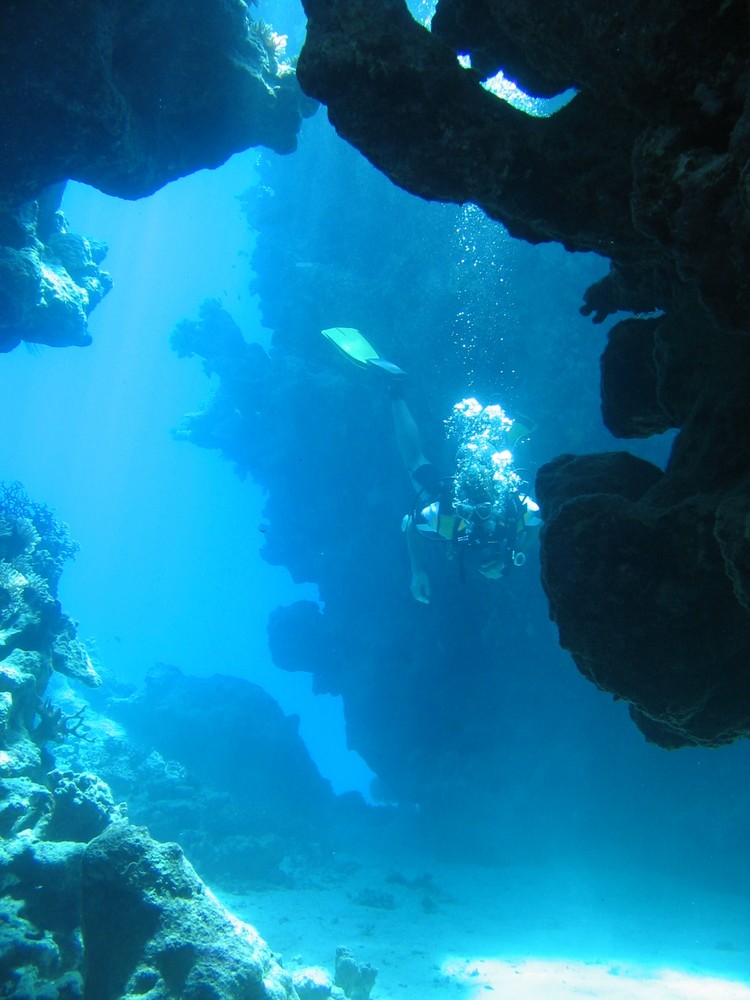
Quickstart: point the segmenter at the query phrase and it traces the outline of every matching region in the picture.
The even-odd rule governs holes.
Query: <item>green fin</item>
[[[508,433],[508,442],[510,447],[514,447],[518,444],[527,440],[535,430],[536,424],[531,420],[521,415],[515,418],[513,424]]]
[[[355,362],[364,365],[371,361],[379,358],[378,352],[368,342],[356,328],[334,327],[320,331],[328,339],[346,356]]]

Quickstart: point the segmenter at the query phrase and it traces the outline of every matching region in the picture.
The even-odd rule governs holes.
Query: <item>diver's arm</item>
[[[411,567],[411,592],[417,602],[429,604],[431,595],[429,578],[425,569],[423,557],[423,547],[425,543],[414,525],[413,518],[409,517],[405,532]]]

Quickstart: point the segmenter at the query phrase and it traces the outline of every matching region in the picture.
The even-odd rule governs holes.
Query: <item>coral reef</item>
[[[173,668],[157,668],[141,696],[113,689],[109,697],[132,728],[132,737],[85,703],[61,675],[48,694],[54,672],[86,685],[102,700],[104,687],[55,596],[64,562],[77,550],[66,529],[45,506],[31,500],[18,482],[0,487],[0,994],[14,996],[125,1000],[147,994],[166,998],[213,997],[265,1000],[297,1000],[293,984],[254,929],[234,918],[212,895],[175,843],[161,843],[128,819],[128,807],[114,797],[124,793],[133,805],[133,814],[166,835],[180,836],[219,878],[256,886],[283,879],[281,863],[353,813],[349,802],[337,810],[335,797],[312,763],[297,732],[297,719],[287,718],[267,695],[254,685],[233,678],[189,679]],[[154,742],[177,759],[165,760],[153,746]],[[277,760],[274,770],[266,768],[269,753]]]
[[[63,565],[77,550],[66,529],[45,505],[31,500],[18,482],[0,485],[0,838],[0,884],[4,922],[0,946],[1,990],[12,995],[43,996],[50,983],[55,981],[59,996],[82,997],[79,969],[81,949],[76,920],[82,844],[120,816],[108,788],[91,774],[55,771],[48,743],[75,734],[79,727],[44,696],[54,670],[93,687],[101,682],[71,620],[62,612],[56,594]]]
[[[562,642],[585,675],[632,704],[634,718],[647,737],[664,746],[716,745],[750,734],[750,688],[742,670],[748,624],[746,534],[742,511],[748,490],[746,378],[750,304],[747,180],[750,47],[745,4],[665,1],[604,11],[583,0],[561,6],[550,0],[532,8],[515,0],[439,0],[430,32],[411,18],[402,0],[352,4],[341,0],[306,0],[310,28],[298,67],[306,91],[325,103],[335,128],[399,185],[424,197],[477,204],[516,235],[533,242],[553,240],[572,250],[593,250],[610,260],[610,274],[589,286],[582,311],[599,322],[617,311],[661,313],[616,324],[601,364],[604,422],[615,435],[642,437],[672,428],[680,432],[663,477],[640,497],[624,500],[607,456],[597,466],[598,493],[589,493],[591,466],[562,460],[544,471],[538,491],[547,495],[548,521],[542,537],[543,581]],[[535,97],[575,92],[566,105],[547,118],[532,117],[500,100],[481,85],[499,69]]]
[[[346,796],[338,800],[314,768],[291,720],[257,686],[232,678],[187,678],[174,668],[159,667],[141,694],[110,696],[109,703],[132,725],[132,737],[109,718],[89,708],[86,741],[71,739],[54,748],[55,770],[0,780],[0,990],[13,995],[121,1000],[146,994],[173,999],[204,996],[265,1000],[298,1000],[295,984],[252,927],[235,919],[215,898],[176,844],[160,842],[137,823],[142,820],[163,837],[178,836],[203,871],[233,891],[293,883],[312,861],[325,865],[346,831],[370,826],[365,804]],[[328,974],[304,975],[298,971],[299,996],[347,997]],[[152,744],[165,746],[192,767],[190,772],[179,759],[164,760]],[[90,767],[112,779],[112,789],[128,801],[117,803],[111,789]],[[57,692],[67,707],[71,692]],[[235,709],[235,718],[226,718],[229,704]]]
[[[115,823],[85,847],[81,866],[81,907],[83,939],[86,956],[86,997],[108,1000],[128,1000],[149,993],[170,998],[219,997],[229,1000],[292,1000],[296,996],[290,975],[284,972],[273,957],[269,948],[252,927],[237,920],[220,904],[196,874],[176,844],[159,844],[152,840],[145,829]]]
[[[335,982],[343,991],[346,997],[352,1000],[368,1000],[377,976],[377,969],[368,964],[359,963],[349,949],[344,947],[339,947],[336,951]]]
[[[111,746],[92,748],[91,763],[128,802],[132,820],[147,823],[152,833],[162,839],[177,839],[211,883],[254,887],[293,882],[294,858],[302,857],[334,829],[341,812],[329,783],[321,778],[298,732],[298,718],[285,716],[272,698],[256,685],[241,678],[219,675],[204,678],[188,677],[175,668],[160,664],[149,672],[143,689],[128,697],[109,699],[107,714],[124,723],[128,734],[123,756]]]
[[[0,874],[2,926],[0,937],[0,987],[6,995],[121,1000],[150,993],[169,999],[210,996],[241,1000],[293,1000],[296,996],[290,976],[282,970],[254,928],[234,918],[214,897],[175,844],[159,844],[142,828],[130,824],[116,811],[97,836],[50,842],[43,827],[26,828],[22,837],[0,841]],[[84,793],[77,802],[82,811],[93,800]],[[102,797],[102,782],[88,781],[99,786],[98,797]]]
[[[77,638],[74,623],[61,610],[57,597],[57,588],[63,565],[76,551],[65,526],[57,521],[48,508],[29,499],[19,483],[0,484],[0,777],[28,776],[36,772],[42,761],[44,742],[32,724],[38,715],[40,726],[53,710],[42,700],[50,675],[55,671],[94,687],[98,686],[100,679],[82,642]],[[57,728],[53,724],[49,734],[53,739]],[[60,716],[56,725],[65,725]]]
[[[148,195],[168,182],[202,168],[218,166],[236,152],[261,144],[284,154],[293,151],[302,116],[312,113],[316,104],[300,93],[292,67],[280,61],[279,39],[268,26],[252,21],[244,0],[154,0],[134,6],[124,0],[84,0],[68,10],[48,0],[31,0],[24,4],[4,5],[0,18],[0,352],[9,351],[22,341],[53,346],[86,346],[90,341],[86,318],[111,287],[111,276],[100,268],[108,248],[103,244],[72,232],[58,209],[64,182],[77,179],[118,197],[136,198]]]
[[[52,346],[86,346],[92,341],[87,328],[87,317],[113,285],[110,275],[99,267],[107,253],[106,245],[69,231],[68,222],[59,207],[64,185],[56,185],[42,191],[37,199],[0,214],[0,339],[0,352],[10,351],[22,342]]]

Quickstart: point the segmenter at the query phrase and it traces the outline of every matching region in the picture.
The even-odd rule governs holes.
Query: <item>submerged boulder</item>
[[[147,823],[156,837],[178,840],[205,877],[217,884],[257,888],[294,882],[295,860],[314,854],[321,840],[328,837],[341,818],[341,808],[329,782],[320,775],[300,735],[298,717],[285,715],[278,704],[262,688],[240,677],[224,675],[193,677],[162,663],[149,671],[144,688],[130,697],[110,701],[109,712],[124,723],[133,752],[125,766],[104,759],[99,766],[128,799],[133,820]]]
[[[85,996],[88,1000],[128,1000],[148,994],[178,1000],[293,1000],[296,996],[290,975],[280,968],[267,945],[252,927],[236,919],[222,906],[196,874],[176,844],[160,844],[152,840],[145,829],[128,826],[112,826],[89,844],[83,856],[81,908],[87,969]]]

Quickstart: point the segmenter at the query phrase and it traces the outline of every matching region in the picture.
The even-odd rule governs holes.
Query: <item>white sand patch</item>
[[[491,868],[434,863],[425,877],[424,858],[380,859],[371,857],[361,862],[340,858],[316,871],[296,872],[293,886],[243,893],[217,893],[232,912],[254,926],[290,972],[315,964],[333,972],[336,946],[347,946],[359,961],[379,969],[370,1000],[581,1000],[750,1000],[750,900],[742,893],[699,893],[650,871],[642,874],[564,867]]]
[[[474,987],[466,996],[468,1000],[488,997],[488,991],[495,991],[506,1000],[573,1000],[584,996],[600,1000],[750,1000],[750,986],[720,978],[698,976],[671,970],[659,970],[650,973],[613,965],[591,965],[579,962],[547,961],[532,959],[516,962],[481,958],[474,960],[448,959],[442,964],[443,975],[457,983]]]

